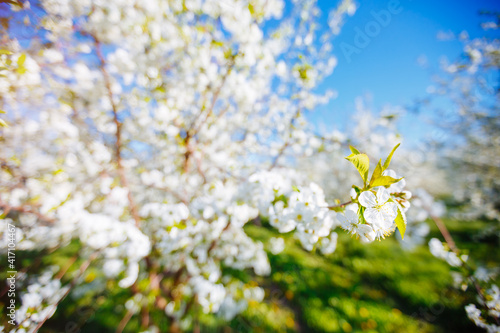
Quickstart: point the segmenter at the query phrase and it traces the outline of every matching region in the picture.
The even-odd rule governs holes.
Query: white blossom
[[[382,187],[379,187],[375,195],[370,191],[365,191],[361,193],[358,200],[361,205],[366,208],[364,212],[364,216],[367,222],[375,228],[385,231],[392,227],[392,225],[397,215],[397,205],[393,202],[389,202],[390,194],[388,190]]]

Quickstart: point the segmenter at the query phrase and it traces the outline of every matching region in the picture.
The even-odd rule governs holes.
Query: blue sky
[[[462,45],[457,39],[444,41],[437,38],[438,32],[452,33],[456,35],[465,30],[472,38],[485,35],[479,24],[487,18],[478,14],[480,10],[500,11],[500,1],[487,0],[441,0],[437,1],[423,0],[399,0],[401,11],[397,14],[392,14],[389,23],[371,38],[367,46],[359,49],[359,54],[353,53],[349,61],[340,47],[342,43],[356,46],[355,41],[357,31],[364,30],[371,21],[376,21],[371,13],[388,9],[389,0],[358,1],[358,9],[355,15],[348,18],[334,44],[334,52],[338,59],[338,64],[332,76],[322,84],[321,89],[331,88],[338,91],[338,98],[326,106],[321,107],[311,117],[313,121],[324,124],[329,128],[336,127],[342,129],[349,125],[349,119],[354,109],[354,101],[357,96],[372,96],[371,105],[376,111],[386,104],[397,105],[409,105],[416,98],[425,96],[427,87],[432,84],[431,75],[439,69],[439,61],[444,55],[450,60],[458,59],[462,51]],[[420,116],[408,115],[401,119],[399,128],[410,142],[415,142],[424,136],[428,126],[418,120]],[[325,14],[338,3],[331,0],[319,0],[319,6]],[[424,70],[417,60],[424,55],[430,67]],[[487,32],[491,35],[496,32]]]
[[[338,97],[329,104],[321,107],[309,116],[312,121],[329,129],[337,128],[344,129],[350,125],[350,119],[354,110],[354,102],[357,96],[370,96],[371,100],[370,106],[375,110],[379,110],[385,105],[411,105],[415,99],[425,97],[427,87],[432,84],[431,75],[439,70],[439,61],[444,56],[453,61],[461,55],[463,45],[457,40],[440,41],[437,37],[439,32],[457,34],[466,30],[472,38],[481,36],[499,34],[493,31],[485,32],[479,27],[487,18],[478,14],[480,10],[500,11],[500,0],[399,0],[398,13],[392,14],[388,24],[380,29],[379,33],[371,37],[367,46],[359,49],[359,53],[351,54],[350,59],[345,58],[341,44],[355,46],[356,36],[359,30],[364,30],[376,20],[372,12],[388,11],[391,0],[357,0],[358,8],[354,16],[348,17],[339,35],[334,42],[334,52],[338,59],[338,64],[333,74],[322,83],[318,90],[333,89],[338,92]],[[429,126],[421,120],[423,115],[406,114],[399,122],[399,130],[410,143],[415,143],[425,136]],[[318,4],[324,14],[321,22],[326,25],[327,13],[337,5],[340,0],[318,0]],[[416,61],[424,56],[430,66],[426,70]],[[5,16],[6,12],[1,12],[0,16]]]

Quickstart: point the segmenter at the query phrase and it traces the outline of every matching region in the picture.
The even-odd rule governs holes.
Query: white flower
[[[397,215],[397,205],[392,202],[388,202],[390,195],[387,189],[379,186],[376,196],[370,191],[365,191],[360,194],[359,199],[359,203],[367,209],[364,212],[364,216],[367,222],[378,228],[387,229],[391,227]]]
[[[278,229],[279,233],[286,233],[291,231],[296,228],[296,222],[288,217],[288,213],[285,216],[282,202],[279,202],[269,208],[269,221],[272,226]]]
[[[338,235],[336,232],[332,232],[328,237],[321,238],[320,242],[319,247],[320,252],[326,255],[333,253],[335,251],[337,244]]]
[[[226,291],[222,284],[213,283],[207,280],[200,276],[194,277],[191,281],[194,290],[198,296],[198,301],[202,308],[205,313],[217,312],[220,306],[224,300],[226,295]]]
[[[440,240],[436,238],[432,238],[429,242],[429,247],[430,251],[435,257],[446,260],[450,266],[458,267],[461,266],[462,262],[461,261],[456,254],[457,253],[447,251],[444,247],[443,244]]]
[[[481,318],[481,311],[474,305],[476,304],[470,304],[466,306],[465,307],[465,308],[468,318],[478,325],[478,323],[482,323]]]
[[[314,211],[310,209],[303,203],[297,203],[292,207],[288,207],[283,210],[283,214],[288,217],[288,219],[295,222],[296,224],[307,223],[311,222],[314,216]]]
[[[279,237],[279,238],[274,237],[270,239],[270,250],[272,254],[276,255],[280,253],[284,250],[285,246],[285,243],[283,238]]]
[[[388,224],[384,226],[375,225],[371,226],[373,227],[373,234],[370,236],[374,239],[375,239],[379,240],[384,239],[395,231],[396,225],[392,223],[393,224]]]
[[[500,312],[500,290],[497,285],[492,285],[491,289],[486,290],[486,297],[487,301],[486,304],[490,311],[489,311],[492,316],[498,317]]]
[[[369,239],[370,235],[373,231],[373,230],[369,225],[365,224],[361,224],[356,213],[351,210],[346,210],[345,215],[337,214],[337,218],[338,218],[341,224],[341,228],[347,231],[353,235],[358,235]]]
[[[476,326],[480,327],[484,329],[489,333],[496,333],[500,332],[500,327],[494,324],[487,324],[485,320],[482,316],[481,310],[477,308],[475,304],[470,304],[466,306],[465,307],[465,308],[468,318],[476,324]],[[497,315],[496,315],[497,318],[499,316]],[[492,315],[495,316],[494,314]]]

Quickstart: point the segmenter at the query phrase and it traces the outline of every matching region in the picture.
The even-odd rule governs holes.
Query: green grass
[[[341,233],[336,252],[328,256],[305,252],[293,237],[286,237],[286,250],[277,256],[269,255],[273,273],[261,283],[266,289],[266,293],[271,304],[278,304],[275,316],[267,312],[260,320],[264,322],[264,327],[272,327],[272,331],[337,332],[480,332],[467,318],[463,306],[474,301],[473,293],[461,293],[454,288],[448,264],[430,255],[426,244],[410,252],[404,251],[393,237],[380,242],[364,244]],[[474,242],[472,237],[485,227],[486,222],[468,222],[446,221],[459,247],[467,250],[491,266],[499,263],[498,239],[489,239],[480,243]],[[271,229],[249,225],[245,229],[251,237],[265,242],[270,238],[278,235]],[[247,331],[266,331],[261,323],[256,321],[255,325],[245,327]],[[437,229],[433,228],[430,237],[438,237]],[[276,287],[280,292],[272,292]],[[247,318],[249,311],[242,316]],[[283,319],[283,315],[291,317]]]
[[[326,256],[305,251],[291,235],[280,235],[271,227],[248,225],[244,228],[249,236],[266,244],[271,237],[281,236],[285,238],[286,248],[280,255],[269,254],[272,270],[271,276],[257,277],[250,271],[225,271],[249,283],[253,280],[266,290],[266,297],[264,303],[251,303],[245,312],[228,323],[215,316],[201,314],[198,323],[201,332],[417,332],[481,332],[466,316],[463,306],[475,301],[473,291],[461,292],[454,288],[448,265],[430,254],[426,243],[410,252],[402,250],[394,236],[381,242],[364,244],[340,231],[337,249],[333,254]],[[63,301],[55,316],[48,321],[42,332],[59,332],[68,331],[68,323],[75,322],[81,332],[113,332],[125,313],[123,304],[130,296],[130,292],[119,288],[111,280],[99,297],[82,297],[77,302],[70,297]],[[473,222],[445,221],[460,248],[471,252],[471,256],[491,267],[497,267],[500,260],[498,248],[498,238],[487,237],[478,242],[476,235],[490,224],[481,221]],[[76,243],[42,258],[42,266],[56,263],[63,266],[78,248]],[[165,315],[158,310],[150,314],[162,332],[167,332],[169,327]],[[127,325],[125,332],[138,332],[140,323],[137,315]],[[440,237],[438,230],[433,225],[430,237]],[[87,287],[103,290],[105,286],[94,286],[91,281]],[[25,259],[27,265],[32,264],[29,254]]]

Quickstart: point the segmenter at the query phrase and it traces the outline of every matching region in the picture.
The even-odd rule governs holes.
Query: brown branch
[[[466,261],[461,258],[460,252],[446,226],[442,219],[432,214],[431,213],[429,207],[424,207],[427,211],[432,219],[435,223],[445,240],[450,249],[455,253],[466,269],[468,273],[468,277],[474,286],[475,289],[487,309],[491,309],[485,304],[487,300],[478,282],[475,278],[473,274],[474,270]],[[494,318],[497,324],[500,324],[499,318]]]
[[[133,312],[129,310],[120,322],[115,332],[118,333],[124,332],[123,331],[127,324],[133,316],[134,314]]]
[[[186,148],[186,152],[184,153],[183,172],[186,174],[189,168],[189,160],[192,153],[192,150],[190,142],[191,138],[191,135],[189,130],[186,134],[186,137],[184,141],[185,143]]]
[[[215,248],[218,242],[219,238],[215,238],[211,243],[208,249],[207,250],[207,255],[210,255],[211,251]],[[224,231],[228,230],[231,224],[231,223],[230,219],[227,224],[223,229],[221,232],[221,235]]]
[[[180,194],[171,189],[164,187],[159,187],[153,184],[154,185],[149,185],[148,188],[160,191],[163,191],[168,193],[172,195],[177,199],[183,203],[187,205],[188,205],[188,200]]]
[[[97,38],[93,35],[92,36],[95,42],[96,54],[100,62],[99,67],[103,76],[105,85],[112,109],[113,113],[113,118],[116,128],[115,154],[117,166],[117,170],[122,186],[128,190],[128,195],[127,195],[130,207],[130,213],[135,222],[136,226],[139,226],[140,220],[137,205],[133,196],[123,167],[121,150],[122,148],[122,124],[119,120],[118,115],[118,109],[116,103],[114,102],[110,77],[105,67],[106,62],[101,50],[101,45]]]
[[[65,267],[59,271],[55,278],[60,280],[66,273],[73,264],[74,263],[75,263],[78,258],[78,255],[76,255],[74,256],[68,260],[68,263],[66,263]]]
[[[336,205],[329,206],[325,207],[331,210],[335,208],[343,208],[343,207],[352,203],[352,201],[350,201]]]
[[[234,59],[233,59],[230,64],[227,71],[224,75],[221,83],[213,95],[211,104],[205,117],[198,125],[194,130],[194,133],[197,133],[208,119],[213,112],[216,103],[218,99],[224,85],[227,79],[233,68],[234,64]],[[192,128],[194,127],[196,120],[193,123]],[[202,113],[201,111],[200,116]]]
[[[37,211],[31,207],[23,206],[10,206],[10,205],[6,203],[0,202],[0,208],[4,210],[4,215],[8,215],[10,211],[14,211],[20,213],[30,214],[34,215],[40,219],[41,220],[50,223],[54,223],[55,219],[49,217]]]
[[[203,184],[205,184],[207,183],[207,179],[205,174],[202,168],[202,158],[198,159],[195,158],[196,165],[198,173],[202,176],[203,180]],[[203,156],[203,151],[202,154],[201,152],[202,156]]]
[[[452,237],[443,221],[438,217],[431,214],[430,215],[431,219],[434,221],[440,232],[444,238],[450,249],[454,252],[458,254],[459,250],[456,246],[456,245]],[[429,209],[426,210],[430,213]]]
[[[284,153],[286,149],[290,144],[291,134],[290,132],[289,135],[286,140],[282,147],[280,149],[278,153],[275,157],[272,164],[271,165],[268,169],[268,171],[270,171],[276,167],[279,160],[284,154]],[[301,109],[298,109],[290,121],[290,126],[293,126],[293,123],[296,118],[300,115]]]
[[[289,140],[287,138],[287,140],[284,144],[280,149],[278,153],[275,157],[272,164],[271,165],[268,170],[269,171],[270,171],[276,167],[279,159],[284,153],[289,144]]]
[[[235,64],[234,60],[236,56],[232,57],[232,58],[227,70],[222,79],[222,81],[214,93],[211,104],[205,117],[195,128],[197,119],[203,114],[204,109],[202,108],[201,112],[195,118],[192,123],[188,130],[186,130],[186,137],[184,141],[186,146],[186,151],[184,156],[183,170],[185,174],[189,168],[189,160],[193,152],[193,149],[190,144],[191,139],[196,135],[203,125],[208,119],[213,112],[216,103],[218,99],[224,85]]]

